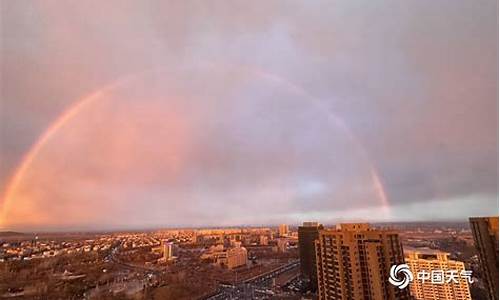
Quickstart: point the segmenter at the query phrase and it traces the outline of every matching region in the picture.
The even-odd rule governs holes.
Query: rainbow
[[[342,129],[352,143],[357,146],[361,153],[369,164],[370,173],[374,190],[382,204],[383,212],[386,216],[390,216],[390,204],[380,176],[376,168],[362,143],[358,139],[342,119],[338,117],[336,113],[331,110],[331,108],[327,106],[321,101],[309,94],[303,89],[284,79],[273,74],[267,73],[260,70],[253,70],[268,79],[285,85],[296,93],[302,95],[313,102],[313,104],[318,106],[321,110],[326,112],[328,116],[334,123],[337,127]]]
[[[69,121],[76,116],[83,110],[102,97],[107,92],[113,89],[126,84],[132,80],[150,72],[159,71],[155,69],[141,72],[123,77],[114,82],[99,89],[77,101],[66,109],[57,119],[52,122],[24,156],[7,185],[3,198],[0,216],[0,224],[4,224],[5,216],[13,202],[12,195],[21,183],[25,173],[48,141]],[[331,120],[346,133],[349,138],[361,151],[365,158],[370,163],[369,168],[374,190],[382,205],[383,210],[386,214],[390,214],[390,204],[381,179],[379,173],[370,159],[365,149],[359,140],[355,136],[343,120],[338,117],[331,109],[296,85],[276,75],[257,69],[246,66],[239,66],[239,68],[245,69],[261,76],[267,79],[284,85],[294,92],[304,96],[314,104],[320,106],[321,109],[326,112]]]
[[[9,182],[3,197],[0,216],[0,224],[3,224],[5,219],[5,215],[9,210],[11,204],[12,206],[12,195],[21,182],[24,175],[34,160],[47,142],[70,120],[81,112],[84,108],[89,106],[103,96],[107,92],[115,88],[125,84],[144,73],[142,72],[132,76],[126,76],[82,98],[65,110],[57,119],[53,121],[43,133],[36,141],[29,150],[23,157],[20,164],[16,169],[13,176]]]

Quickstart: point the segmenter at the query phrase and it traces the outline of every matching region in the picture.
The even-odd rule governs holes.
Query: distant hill
[[[0,237],[7,237],[18,236],[25,235],[24,233],[11,231],[0,231]]]

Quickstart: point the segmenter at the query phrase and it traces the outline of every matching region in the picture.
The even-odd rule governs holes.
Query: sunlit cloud
[[[498,56],[498,1],[444,1],[432,6],[420,1],[388,1],[382,6],[366,0],[362,3],[327,1],[313,4],[302,2],[236,3],[153,2],[87,1],[67,5],[56,1],[11,1],[2,3],[0,145],[0,194],[2,198],[2,228],[79,228],[258,223],[282,220],[353,218],[403,219],[464,218],[471,214],[470,199],[474,198],[474,211],[497,215],[498,181]],[[444,212],[454,206],[454,213],[441,216],[428,213],[432,207]],[[412,209],[412,215],[404,213],[404,206]]]

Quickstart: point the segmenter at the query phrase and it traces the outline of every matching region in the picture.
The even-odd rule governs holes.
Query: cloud
[[[186,2],[86,1],[82,3],[38,2],[7,2],[2,5],[0,144],[0,192],[4,192],[23,156],[55,119],[80,98],[125,76],[159,69],[161,75],[141,77],[132,88],[116,89],[108,102],[103,101],[70,122],[45,148],[33,169],[40,173],[23,183],[32,191],[37,186],[37,206],[55,202],[63,205],[39,216],[41,225],[69,212],[89,208],[73,226],[84,226],[85,219],[93,218],[103,226],[119,224],[123,216],[135,213],[135,224],[144,224],[153,216],[154,224],[174,224],[183,211],[190,222],[270,222],[263,214],[282,218],[321,211],[343,210],[349,202],[361,207],[379,205],[370,177],[369,163],[377,169],[392,205],[411,205],[419,216],[426,217],[426,203],[486,194],[474,204],[484,212],[498,213],[496,204],[485,198],[498,197],[498,70],[497,1],[443,1],[432,3],[389,1],[377,2],[352,3],[329,1],[315,3],[270,1],[265,3],[233,2]],[[189,204],[166,213],[165,197],[182,198]],[[466,202],[457,200],[457,218],[468,216]],[[354,142],[332,119],[332,115],[343,122],[358,142]],[[114,217],[93,212],[92,205],[104,204]],[[301,87],[311,96],[298,96],[286,81]],[[36,223],[28,212],[36,209],[35,202],[20,223]],[[282,78],[285,82],[274,82],[264,74]]]

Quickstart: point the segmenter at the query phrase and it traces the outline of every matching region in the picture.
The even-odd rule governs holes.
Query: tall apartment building
[[[312,290],[315,291],[317,290],[317,276],[316,263],[315,246],[315,242],[319,237],[319,231],[323,229],[322,225],[316,222],[304,222],[303,225],[298,227],[298,236],[299,250],[300,266],[301,276],[308,281]]]
[[[284,237],[288,236],[289,230],[289,226],[286,224],[281,224],[280,226],[279,224],[278,232],[280,237]]]
[[[498,258],[499,252],[498,242],[499,238],[499,217],[476,217],[474,218],[470,218],[470,224],[474,238],[476,248],[479,254],[481,264],[482,274],[483,274],[482,278],[485,282],[488,292],[489,298],[493,300],[498,300],[499,290],[498,291],[499,283],[499,262]]]
[[[164,241],[163,244],[163,256],[166,261],[170,260],[173,258],[173,254],[174,248],[173,250],[174,245],[173,243],[168,241]]]
[[[444,252],[427,248],[405,248],[405,260],[415,277],[415,278],[410,284],[411,295],[417,300],[470,300],[471,297],[468,280],[461,275],[465,268],[464,263],[459,261],[449,260],[449,253]],[[439,278],[437,282],[432,280],[431,276],[433,271],[438,273]],[[417,277],[419,272],[429,277],[421,281]]]
[[[388,281],[390,268],[394,264],[404,263],[403,250],[397,232],[388,230],[380,230],[371,228],[369,224],[339,224],[335,230],[320,230],[319,237],[316,243],[316,251],[318,286],[318,293],[319,299],[340,299],[344,300],[351,299],[376,300],[382,299],[387,300],[400,300],[411,299],[408,288],[400,289],[391,285]]]

